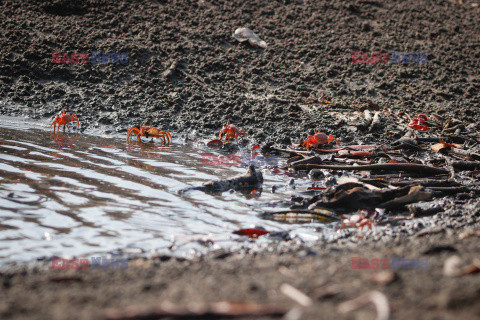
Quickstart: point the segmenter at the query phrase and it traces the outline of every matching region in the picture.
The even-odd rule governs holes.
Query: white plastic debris
[[[237,28],[232,36],[240,42],[243,42],[248,40],[251,45],[254,46],[258,46],[262,48],[266,48],[267,47],[267,43],[259,38],[257,34],[256,34],[251,30],[247,28]]]

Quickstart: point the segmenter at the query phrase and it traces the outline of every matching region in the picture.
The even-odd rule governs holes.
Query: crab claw
[[[339,144],[339,143],[336,138],[332,135],[329,135],[327,139],[328,143],[330,143],[334,141],[337,143],[335,144]]]

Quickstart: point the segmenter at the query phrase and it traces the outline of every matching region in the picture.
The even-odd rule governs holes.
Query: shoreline
[[[454,256],[461,257],[460,267],[465,267],[477,259],[478,235],[458,239],[465,236],[464,230],[448,230],[403,241],[399,240],[386,245],[368,243],[354,246],[320,245],[307,248],[300,246],[288,249],[280,253],[257,252],[252,254],[237,252],[213,252],[194,261],[163,257],[130,260],[127,270],[86,269],[64,270],[36,267],[9,269],[0,271],[3,289],[0,293],[0,314],[3,319],[107,319],[136,317],[155,314],[161,306],[171,304],[183,310],[195,303],[202,305],[224,301],[257,303],[262,306],[273,306],[286,312],[295,312],[301,315],[296,319],[318,319],[319,313],[325,318],[351,319],[355,314],[374,318],[374,308],[366,307],[352,313],[344,314],[338,311],[341,304],[369,292],[379,291],[388,299],[392,319],[410,319],[421,313],[428,313],[431,317],[440,316],[446,319],[462,315],[471,320],[479,315],[480,308],[478,288],[480,284],[478,273],[459,276],[446,276],[444,270],[446,261]],[[395,258],[426,259],[428,268],[392,269],[391,263],[373,268],[353,268],[353,259],[360,258],[370,261]],[[306,308],[284,294],[281,288],[283,284],[288,284],[301,291],[313,301]],[[275,315],[255,319],[276,319]]]

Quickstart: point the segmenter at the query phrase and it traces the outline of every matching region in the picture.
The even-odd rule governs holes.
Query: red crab
[[[73,121],[77,121],[78,126],[80,126],[79,121],[76,115],[74,114],[67,113],[66,114],[65,109],[63,109],[60,116],[56,116],[52,123],[51,122],[51,126],[54,126],[54,134],[58,125],[58,129],[60,129],[61,124],[62,125],[64,126],[63,130],[65,133],[65,128],[67,124]]]
[[[148,126],[141,126],[140,129],[133,127],[129,128],[127,135],[127,141],[129,141],[130,136],[133,134],[137,135],[137,139],[140,143],[141,139],[140,136],[144,136],[147,138],[151,137],[154,138],[161,138],[163,143],[165,144],[166,143],[171,144],[172,142],[172,137],[168,131],[162,131],[154,127]]]
[[[425,114],[421,114],[416,117],[418,118],[413,118],[408,125],[411,128],[422,131],[428,131],[429,129],[425,124],[428,120],[427,116]]]
[[[368,218],[369,214],[371,213],[367,210],[359,210],[358,214],[356,214],[352,215],[349,219],[344,219],[340,228],[341,229],[345,228],[346,226],[351,227],[358,228],[359,231],[362,231],[364,226],[368,226],[369,231],[373,226],[375,227],[376,225],[373,220]]]
[[[226,133],[225,134],[225,138],[224,142],[230,142],[231,139],[238,139],[239,136],[240,138],[242,133],[243,135],[242,139],[246,138],[246,134],[243,130],[239,129],[234,125],[230,125],[230,118],[225,126],[224,126],[219,134],[219,138],[221,141],[222,137],[222,134]]]
[[[315,131],[315,132],[314,136],[308,136],[303,143],[299,144],[302,146],[306,146],[308,151],[310,147],[310,146],[314,147],[334,141],[338,144],[338,141],[333,137],[335,136],[331,135],[327,136],[327,135],[319,131]]]

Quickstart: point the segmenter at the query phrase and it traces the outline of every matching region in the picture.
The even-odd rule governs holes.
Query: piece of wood
[[[359,171],[387,171],[408,172],[421,174],[428,175],[434,175],[447,174],[450,172],[445,169],[426,165],[419,164],[403,163],[388,163],[386,164],[381,164],[359,165],[354,166],[344,165],[325,165],[311,164],[299,165],[294,167],[295,170],[302,170],[321,169],[336,170]],[[480,161],[479,164],[480,167]]]

